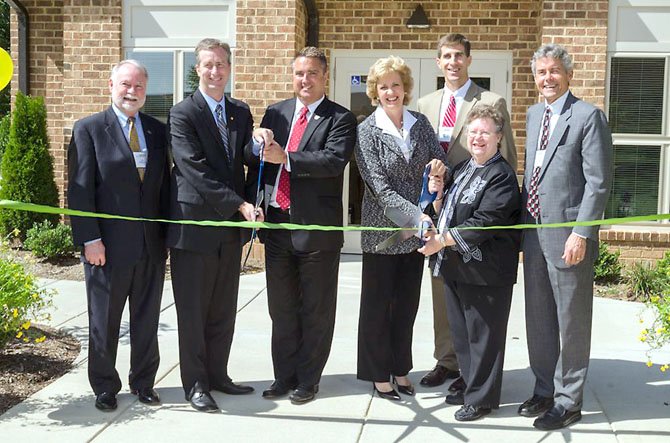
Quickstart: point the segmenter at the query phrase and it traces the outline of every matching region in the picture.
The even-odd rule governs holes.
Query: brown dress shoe
[[[448,379],[452,378],[456,378],[460,376],[460,372],[457,370],[451,370],[445,367],[438,364],[419,381],[422,386],[433,387],[440,386]]]

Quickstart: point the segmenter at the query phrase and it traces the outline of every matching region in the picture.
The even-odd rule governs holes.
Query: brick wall
[[[29,50],[29,95],[34,96],[40,96],[44,97],[47,114],[47,131],[50,142],[50,151],[54,161],[54,170],[58,186],[61,205],[63,200],[63,185],[61,177],[65,174],[66,153],[63,149],[65,139],[62,128],[64,124],[63,117],[64,106],[63,101],[63,29],[62,0],[25,0],[21,2],[29,12],[29,38],[31,44]],[[15,64],[15,71],[11,85],[12,91],[18,91],[18,26],[17,17],[11,8],[11,54]]]
[[[604,109],[606,76],[607,54],[608,0],[577,1],[563,0],[544,0],[541,18],[542,43],[557,43],[566,47],[573,57],[574,67],[574,77],[571,83],[571,89],[574,94],[584,100]]]
[[[292,96],[291,75],[290,64],[297,48],[304,46],[305,32],[297,33],[298,23],[306,23],[304,7],[295,8],[300,1],[287,1],[271,0],[267,1],[249,0],[237,0],[237,46],[234,59],[235,96],[249,104],[256,123],[258,123],[268,105]]]
[[[601,230],[599,235],[600,240],[607,243],[611,251],[617,250],[621,252],[620,261],[624,264],[628,266],[636,262],[642,262],[653,263],[657,260],[663,258],[665,252],[670,251],[670,232],[658,232],[658,230],[653,228],[640,228],[634,230],[632,227],[626,230],[616,229]]]

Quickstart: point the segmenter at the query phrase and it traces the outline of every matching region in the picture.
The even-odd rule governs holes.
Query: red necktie
[[[455,126],[456,116],[456,104],[455,99],[453,94],[452,94],[447,108],[444,117],[442,124],[443,127],[449,127],[453,128]],[[449,148],[450,142],[440,142],[440,146],[441,145],[445,153],[447,153]]]
[[[307,125],[308,120],[307,119],[308,107],[303,107],[299,116],[294,125],[287,148],[287,152],[296,152]],[[290,206],[290,180],[289,173],[282,167],[276,196],[276,200],[282,210],[287,210]]]
[[[540,216],[540,209],[538,193],[538,188],[539,176],[542,168],[538,166],[534,168],[528,193],[527,209],[532,216],[536,219]],[[546,150],[548,143],[550,123],[552,113],[550,107],[547,107],[544,114],[542,126],[542,132],[539,146],[536,151]]]

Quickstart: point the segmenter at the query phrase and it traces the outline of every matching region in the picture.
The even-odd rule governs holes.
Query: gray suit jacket
[[[377,125],[374,112],[358,126],[358,136],[355,154],[361,176],[366,184],[362,209],[362,226],[397,227],[394,223],[384,215],[384,209],[391,207],[407,214],[414,214],[421,193],[424,166],[436,157],[446,164],[446,157],[436,138],[425,115],[410,111],[418,119],[410,131],[410,142],[413,150],[408,162],[393,137],[383,132]],[[362,231],[361,236],[361,249],[367,253],[375,253],[374,247],[391,236],[393,232]],[[421,246],[420,239],[414,237],[383,250],[380,254],[403,254],[412,252]]]
[[[451,165],[456,165],[465,160],[470,159],[471,156],[467,149],[467,132],[464,128],[467,116],[475,105],[480,103],[494,106],[503,116],[505,123],[500,149],[502,155],[516,172],[517,168],[517,153],[511,127],[511,123],[505,100],[499,95],[482,88],[473,82],[467,92],[462,106],[457,116],[452,139],[448,154],[448,160]],[[422,97],[418,101],[418,111],[427,116],[436,133],[439,126],[441,102],[445,91],[441,89]]]
[[[540,174],[538,191],[541,213],[539,223],[550,223],[595,220],[602,218],[611,187],[612,169],[612,139],[605,115],[601,110],[569,94],[548,144]],[[539,242],[548,261],[558,267],[566,268],[562,258],[565,242],[572,231],[596,243],[598,239],[598,227],[579,226],[572,228],[538,229]],[[523,203],[522,217],[525,222],[535,222],[525,208],[528,195],[544,108],[544,103],[539,103],[529,108],[527,115],[526,162],[522,197]],[[590,247],[591,253],[585,259],[596,260],[597,248]]]

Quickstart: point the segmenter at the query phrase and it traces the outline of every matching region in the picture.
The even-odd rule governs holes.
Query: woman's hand
[[[433,159],[428,163],[431,167],[430,173],[431,177],[434,176],[440,176],[443,180],[447,171],[446,167],[442,161],[438,159]]]
[[[442,245],[438,239],[440,237],[433,231],[428,231],[424,237],[425,244],[417,251],[425,256],[429,256],[437,252],[442,249]]]

